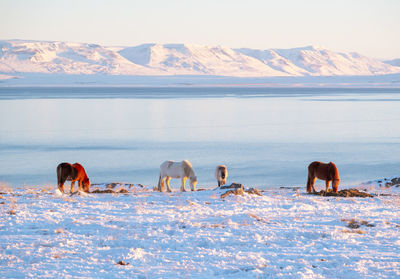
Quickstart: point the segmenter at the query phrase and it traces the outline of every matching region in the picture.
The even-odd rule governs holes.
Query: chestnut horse
[[[75,181],[78,181],[79,189],[80,190],[85,192],[89,192],[90,182],[90,181],[83,167],[83,166],[78,163],[72,164],[66,163],[62,163],[57,166],[57,178],[58,188],[63,194],[64,192],[63,187],[66,180],[71,181],[71,189],[70,191],[72,194],[73,190]]]
[[[316,161],[313,161],[308,167],[307,193],[311,193],[311,189],[314,193],[315,191],[314,185],[317,178],[326,181],[326,192],[329,188],[329,184],[332,180],[332,188],[334,192],[337,192],[339,183],[340,183],[340,179],[338,171],[336,165],[332,162],[328,163],[328,164]]]

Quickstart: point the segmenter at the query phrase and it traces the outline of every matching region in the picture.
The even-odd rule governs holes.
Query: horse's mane
[[[185,176],[189,177],[193,176],[194,172],[192,166],[190,162],[186,160],[183,160],[182,163],[183,168]]]
[[[88,176],[87,175],[85,170],[82,165],[76,162],[72,165],[73,167],[74,172],[75,170],[75,176],[81,174],[83,174],[83,179],[85,180],[89,180]]]

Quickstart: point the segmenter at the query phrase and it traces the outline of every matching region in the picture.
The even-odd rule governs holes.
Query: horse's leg
[[[169,185],[171,178],[172,177],[167,176],[166,180],[167,190],[168,192],[172,192],[172,191],[170,187],[170,183]]]
[[[340,179],[333,179],[332,184],[332,186],[333,192],[337,193],[339,182],[340,184]]]
[[[161,191],[164,191],[166,178],[163,178],[161,184]]]
[[[196,191],[195,187],[196,187],[195,183],[194,185],[192,179],[190,179],[190,183],[191,191]]]
[[[83,187],[82,182],[81,180],[78,180],[78,185],[79,191],[83,191]]]
[[[326,192],[328,192],[329,188],[330,180],[326,180]]]
[[[182,192],[186,192],[185,185],[186,180],[187,178],[183,176],[181,180],[181,184],[182,182],[181,186],[181,190]]]
[[[307,185],[306,184],[307,192],[310,193],[311,193],[312,189],[314,189],[315,177],[311,176],[313,175],[308,174]]]
[[[73,192],[75,181],[71,181],[71,186],[70,193],[74,193]]]
[[[315,193],[316,191],[314,187],[316,179],[318,179],[316,177],[312,177],[310,183],[311,181],[311,187],[313,192]]]

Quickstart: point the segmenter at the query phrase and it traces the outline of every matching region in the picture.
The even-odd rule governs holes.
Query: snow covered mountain
[[[149,68],[134,64],[130,62],[113,50],[94,44],[59,42],[29,41],[22,41],[16,40],[14,41],[0,41],[0,73],[51,73],[74,74],[87,74],[136,75],[158,75],[158,73]]]
[[[158,44],[147,44],[123,49],[119,51],[121,55],[133,63],[146,67],[159,70],[161,72],[176,75],[211,75],[234,76],[288,76],[284,72],[274,69],[256,58],[243,54],[230,48],[219,46],[212,47],[208,46],[176,44],[168,44],[164,45]]]
[[[386,63],[354,53],[341,53],[311,46],[302,48],[261,50],[244,48],[236,49],[220,46],[210,46],[179,44],[147,44],[131,47],[107,47],[93,44],[62,42],[9,40],[0,42],[0,74],[7,75],[11,74],[30,73],[83,74],[90,75],[97,74],[145,76],[182,75],[207,75],[241,77],[311,76],[342,76],[365,75],[379,75],[400,73],[400,67],[395,64]]]
[[[381,75],[385,74],[398,73],[400,69],[371,58],[366,57],[354,52],[346,53],[342,53],[312,46],[289,49],[256,50],[250,49],[237,49],[237,51],[260,60],[277,70],[285,72],[291,75],[331,76],[352,75]]]
[[[396,59],[383,61],[385,63],[393,66],[397,66],[400,67],[400,58]]]

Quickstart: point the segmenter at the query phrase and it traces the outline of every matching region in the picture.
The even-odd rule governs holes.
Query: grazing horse
[[[217,179],[218,183],[218,187],[222,186],[222,185],[226,184],[226,182],[228,175],[227,167],[224,165],[220,165],[216,167],[215,172],[215,178]]]
[[[85,192],[89,192],[90,182],[90,181],[83,167],[83,166],[78,163],[72,164],[66,163],[62,163],[57,166],[57,178],[58,188],[63,194],[64,192],[63,187],[66,180],[71,181],[71,189],[70,191],[72,194],[73,190],[75,181],[78,181],[79,189],[79,190],[83,190]]]
[[[307,193],[311,193],[311,189],[314,193],[315,191],[314,185],[317,178],[326,181],[326,191],[327,193],[329,188],[329,184],[332,180],[332,188],[334,192],[337,192],[339,183],[340,183],[340,179],[338,171],[336,165],[332,162],[328,163],[328,164],[316,161],[313,161],[308,167]]]
[[[158,186],[158,191],[162,192],[164,188],[164,178],[167,186],[167,191],[171,193],[171,189],[169,183],[171,178],[181,178],[182,183],[180,189],[182,192],[186,192],[185,185],[186,179],[189,178],[190,182],[191,190],[194,191],[197,183],[197,178],[195,175],[194,171],[190,162],[186,160],[181,162],[167,161],[163,162],[160,166],[160,172]]]

